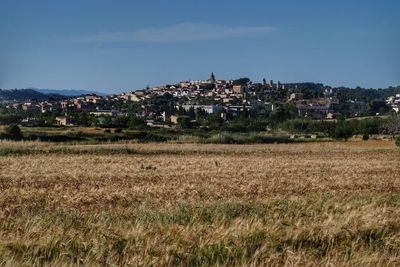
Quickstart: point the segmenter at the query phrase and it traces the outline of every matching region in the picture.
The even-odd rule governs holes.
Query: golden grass
[[[361,141],[274,145],[135,144],[130,143],[95,145],[60,145],[36,142],[3,142],[0,148],[7,152],[0,159],[0,265],[77,265],[198,265],[246,265],[250,266],[269,265],[341,265],[400,265],[400,152],[391,141]]]

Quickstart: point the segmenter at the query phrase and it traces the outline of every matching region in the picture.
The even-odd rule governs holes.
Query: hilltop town
[[[244,115],[250,118],[269,118],[273,117],[283,121],[287,119],[302,118],[313,120],[330,120],[343,116],[347,118],[370,116],[379,116],[400,111],[400,87],[393,87],[379,90],[357,88],[353,89],[343,88],[334,88],[317,83],[285,83],[263,79],[260,83],[253,82],[247,78],[242,78],[235,80],[220,80],[212,73],[207,80],[194,80],[184,81],[174,84],[136,90],[115,95],[100,96],[95,94],[91,94],[74,97],[50,97],[46,99],[3,100],[1,107],[3,114],[13,114],[19,121],[13,121],[25,125],[63,125],[106,126],[113,120],[125,121],[123,118],[134,117],[151,127],[172,127],[178,124],[180,120],[187,125],[191,124],[195,127],[200,119],[212,116],[224,121],[229,121]]]

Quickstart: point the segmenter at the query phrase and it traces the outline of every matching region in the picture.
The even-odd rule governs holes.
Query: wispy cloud
[[[191,23],[184,23],[158,28],[148,28],[130,32],[105,32],[89,36],[75,38],[71,41],[82,43],[91,43],[95,42],[102,43],[140,42],[158,43],[167,42],[180,42],[201,41],[222,39],[235,38],[251,37],[263,35],[271,32],[277,30],[277,28],[268,26],[246,27],[232,27],[220,25]]]

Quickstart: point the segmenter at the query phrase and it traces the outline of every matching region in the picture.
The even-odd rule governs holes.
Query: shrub
[[[11,139],[17,140],[21,140],[23,137],[22,131],[21,130],[19,126],[14,124],[12,124],[5,128],[5,134]]]
[[[174,139],[174,137],[170,135],[161,134],[153,133],[145,131],[141,131],[137,132],[131,133],[126,137],[129,137],[129,139],[136,139],[140,142],[165,142]]]
[[[180,135],[178,139],[179,142],[188,143],[200,143],[202,142],[202,138],[200,136],[190,135]]]
[[[213,135],[206,140],[208,142],[206,143],[221,144],[233,144],[235,143],[235,139],[232,136],[232,135],[224,133],[220,133]]]
[[[333,138],[338,139],[344,139],[346,142],[353,134],[352,130],[349,126],[345,121],[340,121],[336,126],[332,135]]]
[[[36,134],[30,134],[25,137],[26,140],[30,140],[35,141],[35,140],[47,142],[59,142],[78,141],[82,141],[86,139],[82,136],[79,136],[74,134],[70,134],[64,135],[63,134],[59,135],[51,135],[44,133],[40,133]]]
[[[192,125],[191,120],[189,117],[179,117],[177,120],[178,126],[183,129],[187,129],[191,128]]]
[[[273,144],[284,143],[288,143],[295,142],[286,136],[269,136],[261,134],[250,134],[247,139],[245,143],[256,144],[254,143],[267,144]]]
[[[398,136],[397,137],[395,142],[398,147],[400,147],[400,135]]]
[[[19,123],[23,117],[21,115],[7,114],[1,114],[0,117],[0,124],[6,125],[8,124],[12,124]]]
[[[146,126],[145,120],[141,118],[134,116],[130,116],[128,120],[128,127],[133,128],[140,128]]]
[[[363,134],[362,139],[364,141],[370,140],[369,139],[369,135],[367,134]]]
[[[288,138],[290,137],[282,136],[271,136],[258,133],[241,134],[237,134],[227,133],[224,132],[213,135],[205,140],[206,143],[221,144],[262,144],[285,143],[289,143],[294,141]]]

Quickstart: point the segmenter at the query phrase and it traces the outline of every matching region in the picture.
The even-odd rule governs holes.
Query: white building
[[[222,107],[217,105],[182,105],[182,107],[185,111],[189,111],[192,108],[194,108],[194,110],[201,109],[205,111],[206,113],[211,114],[218,111],[222,109]]]

